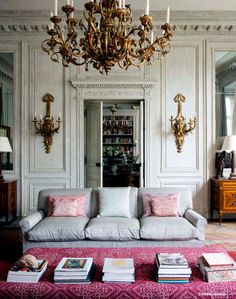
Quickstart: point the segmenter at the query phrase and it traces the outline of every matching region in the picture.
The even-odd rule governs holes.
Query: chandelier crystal
[[[67,33],[64,35],[64,28],[62,18],[57,15],[57,0],[55,0],[55,9],[54,16],[51,11],[51,23],[47,32],[50,37],[42,42],[42,49],[50,55],[52,61],[59,62],[61,55],[63,66],[69,66],[70,64],[79,65],[84,65],[87,71],[90,64],[102,73],[108,74],[112,67],[117,64],[122,68],[126,69],[132,65],[138,67],[145,63],[152,63],[157,59],[166,55],[171,50],[170,39],[172,36],[172,27],[169,23],[169,7],[167,13],[167,22],[161,26],[162,30],[162,36],[154,38],[152,17],[149,14],[149,0],[146,0],[146,9],[145,14],[140,17],[140,25],[136,26],[132,25],[132,11],[129,4],[125,4],[125,0],[101,0],[99,1],[95,0],[85,3],[85,9],[83,13],[83,17],[78,21],[74,16],[73,0],[67,0],[67,4],[61,8],[66,15],[66,27]],[[79,39],[80,33],[82,37]]]

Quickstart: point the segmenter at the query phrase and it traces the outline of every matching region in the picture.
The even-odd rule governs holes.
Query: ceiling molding
[[[236,20],[234,11],[173,11],[171,15],[171,22],[173,25],[174,34],[208,35],[216,34],[217,35],[235,35],[236,29]],[[1,35],[17,34],[22,35],[45,35],[49,24],[49,12],[45,11],[0,11],[0,31]],[[161,24],[165,21],[166,12],[162,11],[151,13],[153,17],[155,31],[160,32],[161,28]],[[141,11],[134,11],[133,14],[134,24],[139,24],[139,16],[141,15]],[[81,14],[76,15],[77,19],[82,17],[82,11],[80,11]]]

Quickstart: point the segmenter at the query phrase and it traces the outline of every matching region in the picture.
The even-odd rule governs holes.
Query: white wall
[[[83,103],[84,99],[109,98],[145,99],[146,105],[145,115],[146,119],[146,153],[145,158],[146,174],[146,186],[177,186],[191,188],[194,198],[194,208],[207,217],[209,207],[208,184],[209,177],[213,175],[214,137],[214,86],[213,59],[214,49],[218,47],[220,39],[223,48],[228,48],[227,43],[232,48],[236,49],[236,44],[232,43],[235,38],[235,20],[233,12],[172,12],[172,23],[175,25],[171,51],[164,60],[144,69],[138,69],[132,68],[128,71],[117,69],[107,76],[101,75],[95,70],[85,73],[83,68],[77,68],[63,69],[61,65],[52,62],[46,53],[41,50],[41,43],[46,37],[45,31],[48,21],[46,14],[28,12],[27,16],[21,12],[8,14],[3,11],[0,15],[0,52],[14,52],[15,61],[14,144],[14,170],[5,173],[5,178],[18,179],[18,213],[24,215],[28,212],[36,209],[37,197],[38,192],[44,188],[55,188],[78,187],[82,186],[84,181],[83,161],[84,157],[83,146],[84,139],[83,120]],[[52,105],[52,114],[57,115],[61,113],[63,121],[59,134],[55,134],[51,154],[45,154],[42,136],[35,135],[32,120],[35,113],[45,115],[45,105],[41,99],[46,92],[51,93],[55,99]],[[198,125],[193,134],[189,134],[186,138],[182,154],[177,153],[173,135],[171,134],[169,118],[177,113],[177,106],[173,99],[177,93],[182,93],[186,97],[186,101],[183,105],[184,114],[187,119],[196,115],[198,119]],[[159,20],[159,15],[155,14],[154,20]],[[160,28],[159,22],[155,27]]]

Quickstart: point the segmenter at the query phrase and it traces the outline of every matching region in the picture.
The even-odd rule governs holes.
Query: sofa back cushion
[[[56,195],[60,196],[73,195],[73,196],[80,195],[85,195],[86,197],[85,203],[84,207],[85,215],[90,218],[91,216],[91,200],[92,188],[82,188],[78,189],[74,188],[70,188],[66,189],[45,189],[40,191],[38,197],[38,208],[39,210],[43,210],[46,215],[48,214],[48,201],[49,195]]]
[[[139,188],[138,197],[138,217],[140,218],[142,217],[144,213],[143,204],[143,197],[147,194],[157,195],[168,194],[175,194],[179,193],[180,194],[179,203],[179,215],[182,216],[188,208],[192,209],[192,197],[191,190],[182,188],[168,187],[152,187],[148,188]]]
[[[86,216],[85,210],[85,206],[87,198],[87,196],[85,195],[49,195],[48,198],[48,216],[78,216]]]
[[[137,218],[138,216],[138,195],[137,197],[138,192],[138,188],[134,187],[132,187],[130,188],[129,197],[129,207],[130,217],[133,218]],[[94,188],[93,191],[92,198],[91,217],[97,217],[100,211],[100,205],[99,207],[100,202],[100,198],[99,197],[102,192],[102,190],[103,188]],[[119,206],[119,200],[116,199],[112,197],[112,193],[110,199],[115,208]],[[111,187],[111,189],[118,190],[123,187]],[[105,188],[103,189],[108,189],[108,187],[103,187]]]

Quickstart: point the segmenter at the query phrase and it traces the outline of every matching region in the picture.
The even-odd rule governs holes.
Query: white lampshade
[[[225,138],[221,149],[227,151],[235,151],[236,149],[236,135],[232,135],[230,136],[226,136]]]
[[[0,152],[12,152],[12,150],[11,146],[7,137],[0,137]]]

